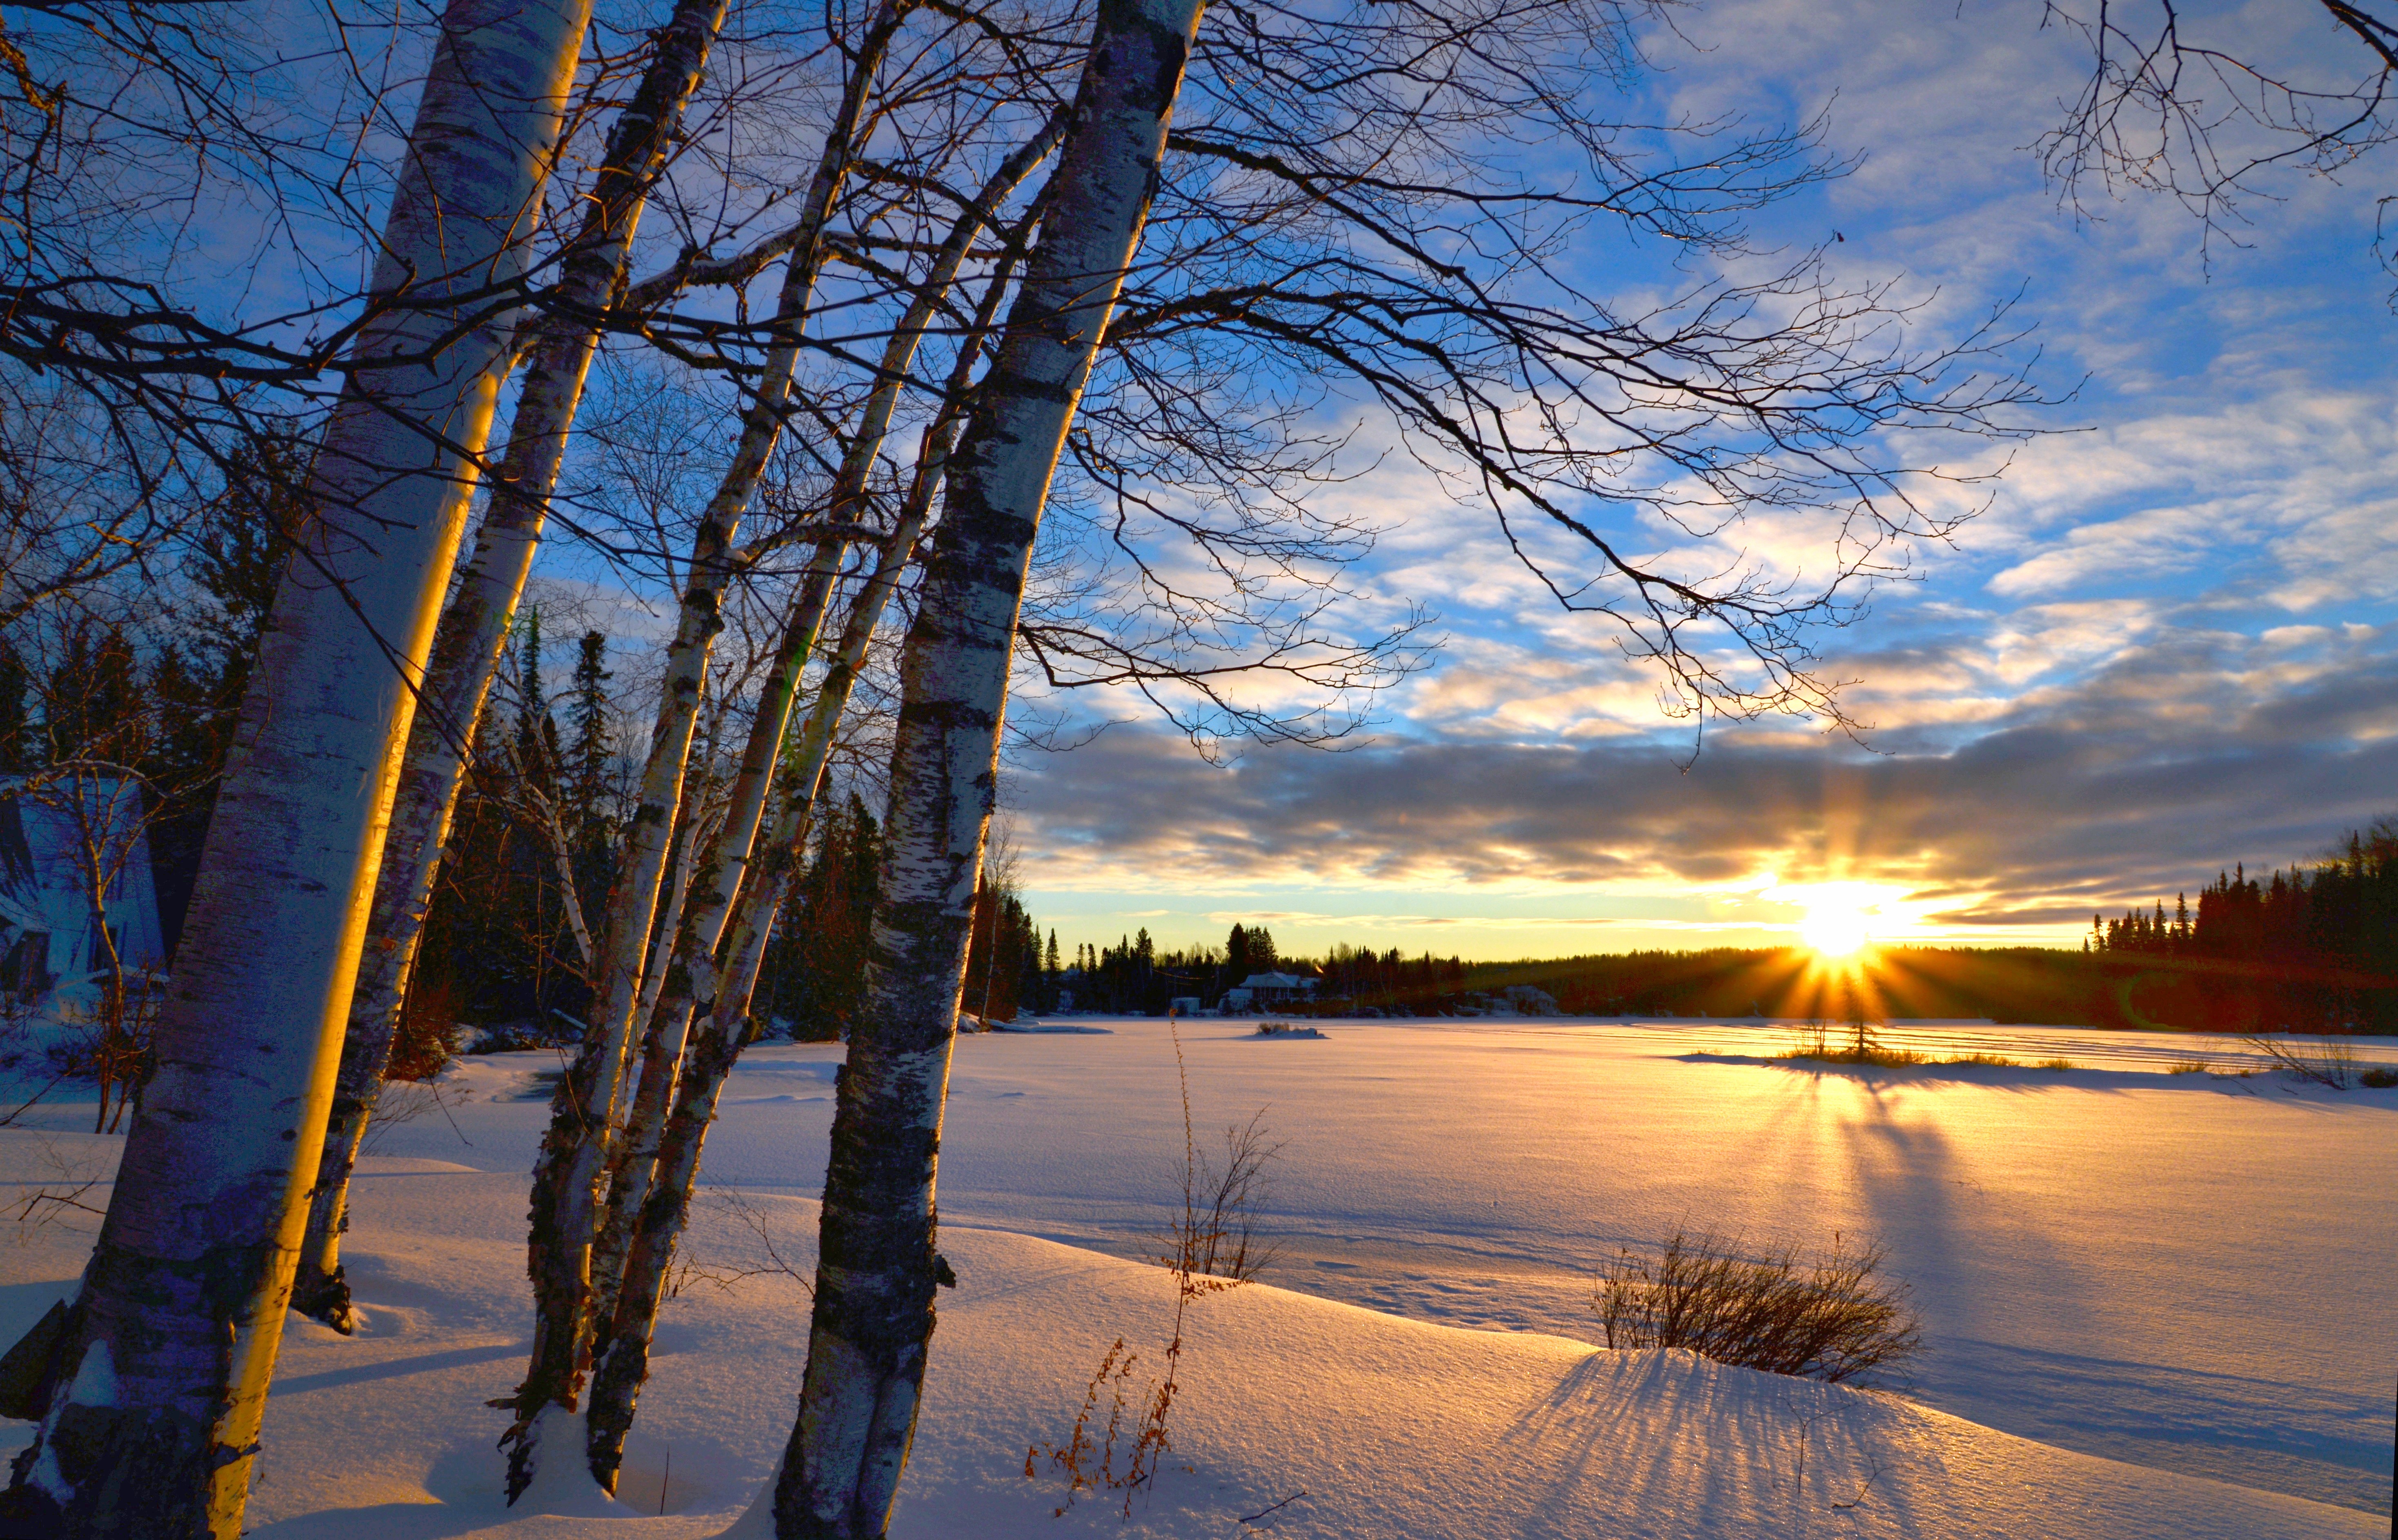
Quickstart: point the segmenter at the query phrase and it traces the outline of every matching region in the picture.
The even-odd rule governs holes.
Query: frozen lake
[[[2041,1028],[1920,1028],[1884,1036],[1934,1051],[2072,1060],[2085,1069],[1808,1070],[1692,1058],[1701,1052],[1762,1058],[1788,1048],[1789,1030],[1736,1024],[1530,1021],[1324,1023],[1325,1041],[1258,1041],[1244,1023],[1182,1023],[1193,1107],[1203,1141],[1260,1108],[1283,1146],[1268,1229],[1284,1251],[1272,1282],[1408,1317],[1601,1340],[1588,1304],[1594,1270],[1620,1246],[1654,1247],[1680,1228],[1812,1248],[1837,1232],[1880,1240],[1924,1317],[1926,1346],[1913,1375],[1916,1398],[1976,1422],[2072,1449],[2378,1511],[2388,1507],[2398,1337],[2398,1091],[2319,1091],[2270,1076],[2168,1075],[2178,1060],[2243,1066],[2218,1040]],[[1072,1018],[1109,1036],[991,1035],[960,1040],[939,1179],[945,1217],[1142,1256],[1178,1196],[1181,1128],[1171,1042],[1164,1021]],[[758,1098],[829,1096],[829,1046],[760,1050],[710,1148],[709,1180],[815,1193],[831,1103]]]

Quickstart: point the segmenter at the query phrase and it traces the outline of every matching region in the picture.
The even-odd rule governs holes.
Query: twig
[[[1254,1526],[1258,1520],[1269,1516],[1295,1502],[1308,1497],[1309,1493],[1302,1489],[1273,1504],[1254,1514],[1242,1517],[1239,1520],[1244,1525]]]

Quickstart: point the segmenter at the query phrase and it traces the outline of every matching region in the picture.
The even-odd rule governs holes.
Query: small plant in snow
[[[1802,1265],[1790,1249],[1752,1261],[1740,1256],[1732,1244],[1707,1234],[1694,1239],[1677,1233],[1654,1263],[1626,1249],[1599,1275],[1592,1301],[1610,1348],[1680,1347],[1724,1364],[1839,1383],[1902,1364],[1920,1348],[1920,1322],[1907,1303],[1905,1284],[1879,1276],[1884,1255],[1879,1244],[1850,1251],[1837,1233],[1831,1249],[1813,1264]]]
[[[1130,1382],[1138,1357],[1120,1335],[1107,1351],[1091,1379],[1066,1443],[1029,1446],[1023,1474],[1037,1480],[1044,1462],[1068,1480],[1066,1499],[1052,1515],[1062,1518],[1082,1493],[1125,1492],[1124,1517],[1129,1520],[1135,1495],[1153,1482],[1161,1457],[1171,1449],[1166,1422],[1179,1387],[1178,1374],[1188,1309],[1194,1299],[1249,1282],[1273,1257],[1273,1248],[1259,1244],[1254,1228],[1268,1188],[1265,1167],[1282,1149],[1262,1124],[1262,1109],[1246,1123],[1226,1128],[1227,1161],[1219,1171],[1197,1147],[1179,1029],[1168,1020],[1177,1056],[1185,1132],[1182,1212],[1166,1225],[1165,1252],[1152,1259],[1171,1271],[1178,1284],[1173,1332],[1165,1353],[1165,1376],[1140,1392],[1138,1423],[1126,1426],[1137,1401]],[[1123,1471],[1115,1466],[1120,1450],[1126,1460]]]
[[[2169,1075],[2205,1074],[2210,1068],[2209,1062],[2200,1059],[2176,1061],[2168,1066],[2165,1073]]]
[[[2398,1085],[2398,1069],[2385,1065],[2363,1071],[2359,1077],[2359,1083],[2364,1087],[2376,1089],[2387,1089]]]
[[[2241,1038],[2243,1046],[2265,1056],[2275,1066],[2302,1080],[2340,1091],[2353,1088],[2358,1079],[2353,1045],[2326,1038],[2309,1047],[2291,1038],[2259,1034]]]
[[[1827,1024],[1818,1020],[1802,1027],[1791,1050],[1779,1057],[1786,1061],[1806,1061],[1890,1068],[1907,1067],[1929,1063],[1928,1055],[1917,1051],[1895,1048],[1881,1043],[1866,1021],[1852,1021],[1850,1042],[1837,1048],[1829,1046]]]

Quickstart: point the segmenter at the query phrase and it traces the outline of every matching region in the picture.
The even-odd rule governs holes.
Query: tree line
[[[2385,817],[2349,834],[2324,857],[2253,878],[2238,865],[2201,890],[2195,910],[2180,893],[2170,916],[2160,899],[2149,911],[2130,910],[2111,920],[2096,915],[2083,947],[2136,981],[2125,990],[2125,1011],[2176,1024],[2218,1030],[2398,1032],[2398,819]]]

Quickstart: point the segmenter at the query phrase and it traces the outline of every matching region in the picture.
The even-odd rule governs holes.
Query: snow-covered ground
[[[2377,1535],[2387,1530],[2398,1331],[2398,1091],[2325,1091],[2276,1078],[2165,1073],[2178,1060],[2245,1067],[2216,1041],[2033,1028],[1920,1027],[1889,1034],[1939,1052],[2071,1059],[2080,1068],[1801,1069],[1765,1062],[1791,1034],[1756,1024],[1537,1021],[1323,1023],[1323,1039],[1259,1039],[1246,1023],[1181,1024],[1202,1146],[1261,1107],[1281,1146],[1269,1228],[1283,1252],[1267,1282],[1194,1304],[1167,1468],[1125,1522],[1120,1494],[1052,1518],[1065,1483],[1022,1474],[1028,1444],[1065,1440],[1091,1374],[1118,1335],[1140,1354],[1131,1385],[1144,1384],[1170,1333],[1171,1279],[1136,1262],[1179,1197],[1183,1115],[1165,1022],[1075,1018],[1083,1031],[963,1038],[942,1147],[943,1248],[963,1280],[943,1301],[923,1424],[901,1507],[900,1535],[1714,1536],[1718,1535]],[[803,1276],[811,1265],[836,1047],[753,1049],[711,1140],[693,1274],[668,1307],[615,1519],[571,1493],[546,1516],[498,1505],[496,1439],[528,1335],[521,1232],[525,1178],[546,1108],[537,1053],[472,1060],[451,1078],[451,1105],[388,1128],[359,1181],[349,1257],[367,1322],[356,1340],[294,1321],[271,1408],[252,1527],[279,1540],[719,1533],[767,1477],[788,1432],[806,1338]],[[1908,1399],[1820,1387],[1663,1354],[1596,1351],[1590,1277],[1619,1246],[1653,1247],[1679,1228],[1814,1247],[1835,1232],[1880,1239],[1926,1320]],[[0,1332],[12,1335],[69,1290],[95,1221],[79,1208],[41,1204],[0,1252]],[[0,1134],[0,1172],[24,1196],[106,1176],[117,1141],[88,1133],[89,1105],[46,1103]]]

